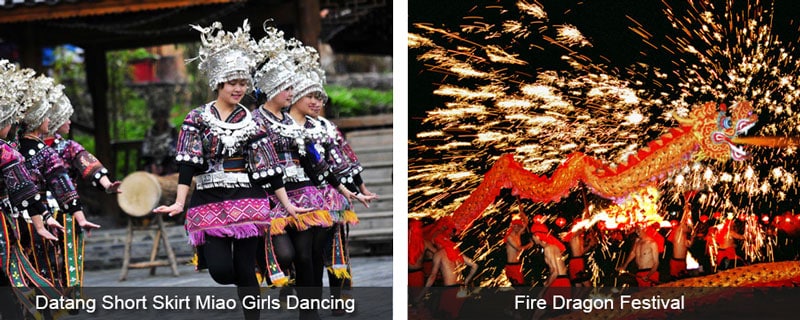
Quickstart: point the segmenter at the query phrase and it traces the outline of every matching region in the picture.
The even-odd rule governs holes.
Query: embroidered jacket
[[[357,180],[356,185],[360,185],[361,183],[360,173],[364,170],[359,160],[348,141],[345,138],[344,134],[340,131],[338,127],[327,119],[323,117],[318,117],[318,119],[327,129],[328,134],[331,139],[334,140],[334,144],[338,147],[338,152],[340,152],[340,158],[345,160],[349,166],[349,176]],[[352,180],[347,182],[352,183]]]
[[[40,194],[46,190],[52,192],[59,205],[59,207],[70,214],[75,212],[81,210],[82,206],[80,199],[74,185],[68,175],[64,162],[54,149],[46,145],[43,141],[37,139],[23,138],[20,141],[20,152],[25,158],[25,164],[31,176],[33,181],[39,189]],[[44,203],[47,197],[42,196],[40,201]]]
[[[235,130],[219,129],[207,113],[204,117],[203,112],[211,112],[213,117],[220,118],[216,108],[209,108],[209,104],[197,108],[189,112],[185,118],[179,135],[176,150],[176,160],[179,165],[187,165],[195,168],[194,172],[208,173],[225,171],[224,163],[226,158],[238,156],[244,157],[246,170],[253,183],[267,187],[279,188],[283,185],[280,178],[283,174],[283,169],[278,160],[278,156],[266,134],[258,129],[252,119],[245,119],[250,114],[240,104],[230,115],[225,123],[232,124],[240,124],[241,128]]]
[[[39,215],[43,213],[47,210],[43,203],[40,201],[42,197],[39,193],[39,189],[34,182],[25,165],[23,156],[9,145],[6,141],[0,139],[0,171],[2,174],[2,180],[0,180],[0,195],[3,199],[3,205],[2,210],[7,214],[11,214],[12,207],[20,211],[24,210],[28,211],[29,216]]]
[[[284,169],[283,183],[310,183],[309,177],[300,163],[302,157],[306,155],[307,150],[306,145],[307,142],[303,133],[303,128],[294,123],[289,114],[282,112],[283,119],[279,119],[272,113],[260,107],[253,112],[254,120],[265,134],[267,138],[272,144],[277,154],[277,160]]]
[[[105,190],[100,181],[103,177],[108,175],[108,171],[98,159],[92,154],[85,150],[85,148],[77,142],[69,139],[65,139],[57,134],[55,138],[52,142],[46,140],[52,148],[56,151],[63,161],[68,174],[71,180],[76,182],[78,178],[91,182],[92,186],[97,188],[102,191]]]

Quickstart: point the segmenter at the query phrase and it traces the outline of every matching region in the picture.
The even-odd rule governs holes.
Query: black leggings
[[[309,287],[314,285],[313,274],[313,264],[311,248],[312,248],[313,236],[312,230],[298,231],[292,228],[287,228],[286,233],[278,235],[273,235],[273,247],[281,269],[286,270],[292,269],[295,277],[295,285],[298,287]]]
[[[320,298],[322,294],[322,279],[324,267],[323,252],[324,245],[329,245],[329,237],[328,228],[320,227],[313,227],[304,231],[298,231],[292,228],[287,228],[285,234],[272,236],[273,248],[280,266],[284,270],[294,267],[296,289],[299,297],[304,299],[315,298]],[[300,310],[300,319],[317,319],[316,310]]]
[[[247,295],[252,295],[254,296],[259,294],[259,285],[255,272],[257,251],[258,247],[259,237],[253,237],[241,239],[237,239],[228,237],[223,238],[206,235],[206,241],[203,248],[209,273],[214,281],[221,284],[235,284],[238,288],[238,294],[240,299]],[[261,316],[259,310],[256,308],[251,310],[243,309],[245,317],[245,319],[257,319]]]

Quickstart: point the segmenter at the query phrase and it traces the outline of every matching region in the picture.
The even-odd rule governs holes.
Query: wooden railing
[[[140,151],[142,146],[143,140],[128,140],[124,141],[115,141],[111,143],[112,157],[112,163],[108,168],[116,168],[115,177],[120,180],[129,174],[135,171],[141,170],[143,165]]]

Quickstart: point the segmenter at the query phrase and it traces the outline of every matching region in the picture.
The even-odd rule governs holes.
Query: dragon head
[[[752,105],[747,100],[736,103],[730,107],[730,117],[724,105],[718,108],[715,102],[709,102],[695,108],[691,111],[688,119],[678,119],[684,125],[691,125],[693,133],[699,142],[700,156],[715,159],[723,162],[732,159],[738,161],[746,159],[748,155],[744,148],[733,143],[733,139],[740,134],[745,133],[757,122],[758,117],[753,112]]]

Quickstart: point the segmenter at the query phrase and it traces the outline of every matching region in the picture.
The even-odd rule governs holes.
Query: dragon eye
[[[728,117],[727,117],[723,119],[721,124],[724,129],[728,129],[732,127],[732,123],[730,118]]]

